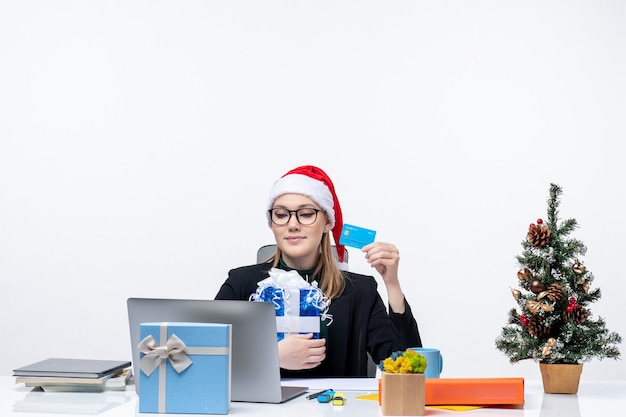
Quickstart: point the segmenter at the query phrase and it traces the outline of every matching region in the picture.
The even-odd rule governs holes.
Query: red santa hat
[[[283,194],[292,193],[301,194],[310,198],[317,203],[326,214],[329,220],[338,254],[339,261],[343,264],[345,250],[344,246],[339,244],[343,222],[341,208],[335,192],[334,186],[331,180],[325,172],[319,168],[311,165],[306,165],[292,169],[275,182],[270,192],[267,209],[271,209],[276,198]],[[271,228],[271,218],[268,210],[268,223]]]

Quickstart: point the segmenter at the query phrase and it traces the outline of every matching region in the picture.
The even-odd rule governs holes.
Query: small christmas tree
[[[605,322],[601,317],[593,321],[589,305],[601,298],[600,289],[591,287],[595,276],[583,265],[580,259],[586,252],[586,247],[581,241],[567,237],[577,226],[576,219],[569,219],[559,223],[558,214],[559,198],[562,192],[558,185],[551,184],[546,223],[541,218],[529,226],[526,239],[522,243],[523,253],[515,258],[521,268],[517,274],[520,290],[511,290],[520,310],[513,308],[508,315],[508,323],[496,339],[496,348],[508,355],[511,364],[526,359],[544,363],[581,363],[596,358],[609,358],[618,359],[620,355],[617,344],[621,343],[621,335],[607,330]]]

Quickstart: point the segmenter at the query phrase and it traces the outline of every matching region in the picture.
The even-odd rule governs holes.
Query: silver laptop
[[[146,322],[199,322],[232,324],[231,393],[231,400],[243,402],[281,403],[305,393],[309,387],[293,386],[281,386],[276,329],[275,309],[272,303],[229,300],[196,300],[174,299],[128,298],[127,303],[132,352],[132,360],[137,392],[139,388],[139,335],[140,324]]]

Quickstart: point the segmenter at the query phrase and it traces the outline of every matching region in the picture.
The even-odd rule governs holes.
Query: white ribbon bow
[[[144,338],[140,343],[138,347],[140,351],[145,354],[140,360],[139,364],[142,371],[149,376],[158,368],[162,361],[168,359],[177,373],[180,373],[189,367],[193,362],[186,353],[186,344],[173,333],[167,341],[165,346],[158,346],[155,339],[150,335]]]

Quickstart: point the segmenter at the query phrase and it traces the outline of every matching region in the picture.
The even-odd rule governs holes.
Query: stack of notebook
[[[130,361],[104,360],[61,358],[50,358],[13,370],[13,374],[16,378],[16,383],[23,383],[28,387],[39,387],[45,391],[62,391],[97,392],[107,390],[124,390],[131,376]]]

